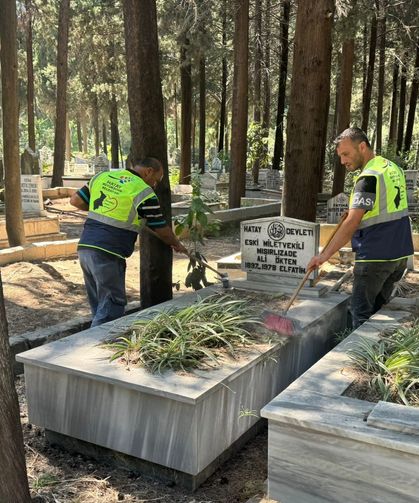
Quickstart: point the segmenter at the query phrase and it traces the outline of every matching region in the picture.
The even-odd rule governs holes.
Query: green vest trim
[[[90,198],[88,218],[119,228],[133,231],[138,233],[143,225],[143,221],[139,218],[137,209],[140,204],[151,197],[155,196],[154,190],[140,178],[127,170],[117,170],[119,171],[103,172],[96,175],[89,181]]]
[[[406,185],[403,171],[397,165],[379,155],[370,160],[355,181],[354,186],[350,198],[349,207],[351,207],[354,196],[354,190],[359,177],[374,176],[376,180],[376,199],[372,210],[365,212],[358,229],[363,229],[380,223],[394,221],[408,215],[408,207]]]

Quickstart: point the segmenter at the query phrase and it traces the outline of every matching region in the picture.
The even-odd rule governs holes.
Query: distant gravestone
[[[25,212],[37,215],[44,215],[45,213],[43,205],[42,190],[42,181],[40,175],[21,175],[21,186],[22,208],[23,212]]]
[[[275,285],[277,289],[292,290],[305,274],[307,265],[312,256],[318,253],[320,225],[315,223],[284,217],[272,217],[245,221],[241,223],[241,269],[247,273],[247,280],[271,287]],[[313,280],[317,275],[316,271],[309,277]]]
[[[34,152],[27,146],[21,155],[21,173],[27,175],[31,175],[40,174],[39,165],[39,155]]]
[[[208,173],[204,173],[199,176],[200,186],[201,184],[201,189],[208,190],[215,190],[216,188],[217,178],[212,175],[212,174]]]
[[[406,181],[407,197],[408,200],[409,210],[416,210],[417,202],[415,195],[415,190],[417,186],[418,176],[418,170],[407,170],[404,172]]]
[[[282,184],[282,177],[281,174],[283,173],[278,170],[269,170],[266,175],[266,188],[270,190],[275,190],[279,191]]]
[[[172,192],[177,195],[192,195],[192,191],[193,191],[192,185],[186,184],[179,184],[174,186]]]
[[[343,193],[339,193],[334,197],[329,199],[327,203],[327,223],[333,224],[338,223],[340,219],[344,212],[348,210],[349,206],[349,197]]]
[[[210,172],[211,171],[217,173],[221,173],[222,169],[222,165],[221,160],[217,157],[216,157],[212,160]]]
[[[95,174],[104,171],[108,171],[109,169],[109,161],[106,155],[106,154],[103,153],[93,159],[92,163],[94,167],[94,170]]]

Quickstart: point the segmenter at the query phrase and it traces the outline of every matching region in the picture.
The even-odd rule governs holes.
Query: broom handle
[[[307,280],[313,269],[308,269],[300,283],[297,287],[287,304],[284,310],[284,314],[286,314],[292,305],[302,288]],[[339,222],[327,240],[326,244],[323,248],[323,251],[328,247],[332,240],[335,235],[345,220],[348,215],[347,210],[341,217]]]

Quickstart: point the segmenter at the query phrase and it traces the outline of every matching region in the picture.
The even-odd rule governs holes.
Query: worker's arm
[[[70,204],[81,210],[83,210],[87,211],[89,208],[89,204],[90,194],[89,190],[87,186],[84,186],[79,190],[73,193],[73,194],[70,199]]]
[[[183,253],[188,255],[188,251],[185,247],[179,240],[173,232],[169,226],[153,229],[152,232],[156,234],[164,243],[172,247],[176,252]]]
[[[318,255],[313,257],[308,264],[307,269],[313,270],[321,266],[324,262],[328,261],[330,257],[346,244],[352,237],[359,225],[366,210],[357,208],[358,209],[350,209],[347,217],[327,247]]]
[[[146,221],[147,230],[151,231],[158,238],[179,253],[189,254],[187,250],[175,235],[163,216],[157,196],[155,195],[139,205],[137,209],[140,218],[145,219]]]

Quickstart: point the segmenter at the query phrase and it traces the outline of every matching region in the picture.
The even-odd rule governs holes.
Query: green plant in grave
[[[192,193],[192,198],[189,209],[186,215],[179,216],[174,219],[176,236],[180,236],[184,231],[188,231],[193,248],[188,267],[188,274],[185,280],[186,287],[192,286],[196,290],[209,285],[205,275],[205,268],[196,261],[194,257],[207,261],[198,249],[199,245],[204,245],[204,237],[206,233],[217,233],[220,228],[220,220],[214,220],[209,223],[207,213],[214,213],[211,209],[203,200],[201,196],[201,186],[199,176],[197,173],[191,175]]]
[[[370,386],[378,392],[383,401],[390,401],[407,405],[419,406],[419,324],[417,320],[409,327],[404,327],[389,335],[381,337],[377,342],[363,337],[348,352],[353,366],[366,373],[369,377]]]
[[[253,340],[251,327],[262,322],[253,314],[249,300],[235,299],[230,295],[224,295],[216,294],[187,307],[162,312],[152,319],[140,319],[135,321],[125,334],[104,346],[113,351],[111,361],[121,358],[129,365],[140,365],[152,372],[162,372],[167,369],[178,370],[185,370],[203,365],[211,367],[218,365],[219,359],[216,349],[224,349],[230,356],[234,357],[238,347],[243,347]]]

